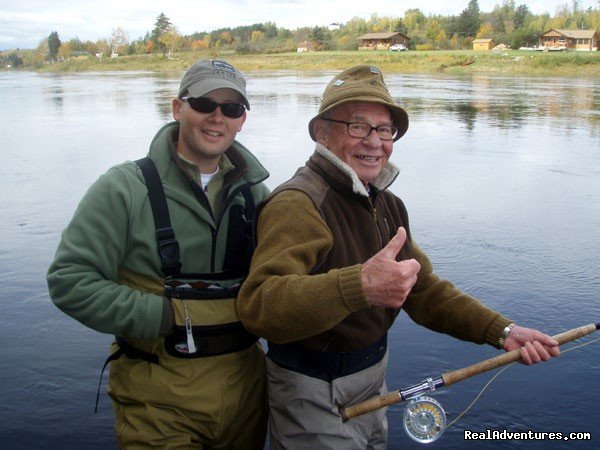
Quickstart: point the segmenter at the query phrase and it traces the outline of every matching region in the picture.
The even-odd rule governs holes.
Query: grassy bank
[[[593,77],[600,76],[600,52],[544,52],[522,51],[487,52],[461,51],[426,51],[390,52],[338,51],[334,52],[323,52],[241,55],[230,53],[180,53],[169,59],[158,55],[121,56],[113,59],[107,58],[100,60],[92,57],[43,66],[39,71],[46,72],[120,71],[182,71],[196,60],[203,57],[220,57],[227,60],[243,71],[264,70],[287,70],[302,71],[325,70],[341,70],[356,64],[371,64],[379,66],[384,72],[395,73],[427,73],[444,72],[454,74],[514,74],[548,76],[570,76]]]

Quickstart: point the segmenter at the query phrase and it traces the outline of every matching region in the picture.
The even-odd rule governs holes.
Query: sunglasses
[[[192,109],[198,112],[207,114],[212,113],[218,108],[220,108],[222,112],[226,117],[236,119],[241,117],[245,111],[245,107],[243,104],[235,103],[218,103],[207,97],[182,97],[181,100],[187,101]]]

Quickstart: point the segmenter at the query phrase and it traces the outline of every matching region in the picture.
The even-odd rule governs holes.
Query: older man
[[[363,65],[351,68],[336,76],[325,89],[318,114],[309,123],[309,135],[317,142],[315,152],[293,178],[275,190],[260,212],[257,234],[258,242],[251,268],[238,300],[238,313],[245,327],[269,340],[267,364],[270,408],[271,442],[272,449],[382,449],[386,448],[387,428],[384,409],[343,423],[338,412],[339,405],[349,405],[386,392],[384,379],[387,363],[387,332],[402,307],[418,324],[455,337],[508,350],[521,347],[524,363],[539,362],[559,353],[557,342],[539,331],[516,326],[509,320],[435,275],[430,262],[411,237],[406,209],[402,201],[387,190],[399,172],[389,161],[394,143],[407,132],[408,115],[392,98],[377,67]]]

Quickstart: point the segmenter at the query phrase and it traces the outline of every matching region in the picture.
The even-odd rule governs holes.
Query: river
[[[552,334],[600,320],[600,79],[385,74],[389,89],[410,114],[410,127],[406,136],[396,143],[392,160],[402,171],[391,190],[404,199],[410,213],[413,236],[430,257],[439,274],[517,322]],[[25,72],[0,72],[0,119],[3,142],[0,159],[0,282],[3,313],[0,317],[0,441],[5,449],[115,449],[111,404],[103,381],[98,414],[92,412],[101,369],[112,338],[87,328],[61,313],[49,300],[44,276],[63,230],[87,187],[112,165],[144,156],[154,132],[170,118],[171,98],[176,93],[181,73],[112,73],[40,74]],[[529,367],[515,364],[499,375],[467,413],[430,447],[444,449],[473,449],[522,448],[531,449],[598,448],[600,344],[591,336],[577,343],[592,342],[545,364]],[[318,108],[320,95],[333,72],[248,72],[251,110],[239,140],[252,150],[272,174],[267,183],[272,188],[289,178],[310,155],[314,146],[307,133],[307,123]],[[403,313],[390,333],[389,389],[398,389],[498,354],[493,348],[458,341],[416,326]],[[430,394],[444,406],[450,423],[475,399],[494,373],[488,373]],[[464,441],[465,430],[482,432],[487,429],[511,432],[588,432],[592,441]],[[402,405],[389,408],[389,449],[420,448],[402,431]]]

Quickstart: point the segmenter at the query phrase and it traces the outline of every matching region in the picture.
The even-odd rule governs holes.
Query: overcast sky
[[[280,27],[294,29],[304,26],[324,26],[334,22],[345,23],[354,17],[369,18],[374,12],[380,16],[402,17],[407,9],[418,8],[425,14],[457,15],[468,6],[468,0],[380,0],[376,1],[354,0],[331,1],[325,0],[212,0],[172,0],[168,1],[148,0],[0,0],[0,50],[19,48],[34,48],[53,31],[57,31],[61,40],[65,41],[76,37],[84,41],[110,37],[114,28],[121,27],[128,33],[130,39],[137,39],[153,29],[156,18],[162,11],[181,34],[208,31],[224,27],[234,27],[269,21],[274,22]],[[526,4],[535,15],[547,12],[553,16],[559,5],[572,5],[572,0],[515,0],[516,5]],[[478,0],[481,12],[491,12],[495,5],[501,5],[503,0]],[[597,6],[598,0],[579,0],[580,7]]]

